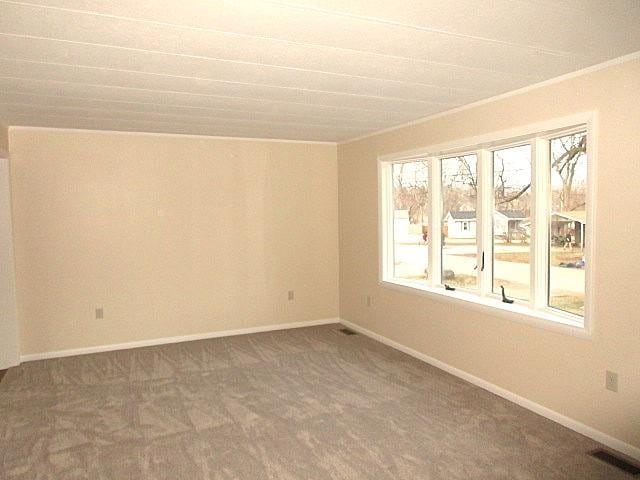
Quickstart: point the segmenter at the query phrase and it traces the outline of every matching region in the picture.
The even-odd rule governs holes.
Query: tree
[[[580,161],[586,152],[586,135],[582,133],[560,137],[551,141],[551,164],[552,174],[557,174],[562,185],[560,192],[554,191],[554,210],[574,210],[584,205],[585,190],[576,183],[583,176],[580,172]],[[530,211],[531,175],[531,161],[506,161],[500,151],[495,151],[494,156],[494,189],[496,210],[523,210],[527,215]],[[411,224],[425,223],[430,203],[427,176],[428,166],[426,160],[394,165],[394,208],[408,211]],[[456,160],[454,164],[447,169],[443,168],[443,179],[444,212],[466,208],[470,204],[475,204],[478,186],[475,156],[469,155],[442,160]]]
[[[554,139],[551,146],[552,155],[551,164],[552,173],[557,174],[562,184],[561,190],[554,197],[554,210],[573,210],[584,205],[584,192],[579,192],[575,185],[582,156],[586,153],[586,137],[584,133],[564,136]],[[495,197],[496,208],[503,205],[510,209],[519,209],[528,210],[528,207],[522,208],[523,202],[518,201],[531,190],[531,182],[517,187],[512,184],[515,176],[512,172],[508,172],[509,168],[505,168],[505,159],[496,151],[494,165]]]
[[[584,154],[586,154],[586,135],[583,133],[564,136],[555,140],[552,149],[553,153],[551,163],[552,168],[558,175],[562,182],[562,188],[558,196],[558,210],[573,210],[584,205],[584,199],[581,201],[574,202],[574,182],[576,178],[577,169]]]
[[[429,197],[429,192],[427,178],[428,167],[427,162],[423,161],[398,164],[394,166],[394,206],[396,210],[407,210],[410,223],[414,224],[425,223],[425,219],[428,215]]]
[[[477,197],[477,161],[475,156],[467,155],[443,159],[441,164],[442,172],[443,204],[443,216],[449,212],[454,211],[475,210],[475,206]]]
[[[513,210],[522,210],[528,213],[530,209],[530,200],[529,196],[531,187],[531,161],[525,162],[524,171],[517,166],[517,162],[510,162],[505,165],[505,160],[499,151],[494,153],[494,189],[496,209]],[[526,179],[526,184],[521,180]]]
[[[531,160],[529,151],[522,148],[513,149],[494,152],[494,184],[495,208],[499,211],[521,211],[521,215],[525,217],[529,215],[531,208]],[[510,244],[517,233],[525,241],[528,237],[526,230],[518,227],[515,221],[508,219],[505,240]]]

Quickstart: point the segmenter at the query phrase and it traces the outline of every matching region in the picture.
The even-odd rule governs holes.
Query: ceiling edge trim
[[[337,142],[290,139],[271,138],[249,137],[220,136],[208,135],[188,134],[138,131],[114,130],[83,129],[81,128],[50,127],[19,125],[11,125],[7,127],[9,131],[17,130],[38,131],[83,132],[106,134],[137,135],[151,136],[172,137],[200,138],[204,139],[225,140],[264,142],[281,143],[302,144],[337,145]]]

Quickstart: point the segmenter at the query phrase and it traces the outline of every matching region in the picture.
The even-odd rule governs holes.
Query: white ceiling
[[[332,141],[342,141],[483,99],[599,63],[640,49],[640,0],[348,0],[168,0],[146,1],[124,0],[0,0],[0,122],[18,125]]]

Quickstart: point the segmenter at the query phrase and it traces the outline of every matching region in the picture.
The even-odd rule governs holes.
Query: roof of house
[[[582,223],[586,223],[586,211],[582,210],[576,210],[574,211],[566,211],[554,212],[553,215],[565,218],[572,221],[577,221]]]
[[[450,211],[449,214],[453,219],[458,220],[475,220],[476,216],[476,212],[474,211]]]
[[[524,219],[529,218],[523,210],[496,210],[500,213],[510,219]]]
[[[455,220],[476,220],[476,211],[450,211],[449,214]],[[510,219],[527,219],[528,217],[523,210],[497,210],[497,212],[501,214]]]

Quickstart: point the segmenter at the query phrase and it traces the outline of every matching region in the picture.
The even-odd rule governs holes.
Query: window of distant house
[[[584,327],[589,295],[587,285],[591,262],[590,245],[592,235],[588,179],[592,162],[587,132],[590,126],[586,123],[531,132],[509,138],[494,138],[475,145],[460,141],[460,147],[437,148],[406,158],[390,156],[380,159],[381,281],[513,312],[539,320],[557,322],[574,327]]]

